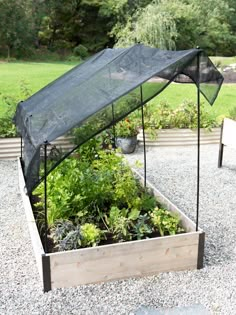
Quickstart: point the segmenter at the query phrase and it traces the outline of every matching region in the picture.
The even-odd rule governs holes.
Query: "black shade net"
[[[32,192],[39,182],[40,149],[43,144],[48,143],[65,134],[74,128],[78,128],[77,135],[79,134],[79,145],[85,142],[94,136],[117,122],[130,113],[144,104],[162,91],[170,82],[193,83],[199,85],[200,90],[209,103],[213,104],[223,81],[223,77],[202,50],[195,49],[180,51],[164,51],[139,44],[123,49],[106,49],[95,55],[80,65],[74,68],[23,102],[19,103],[14,120],[18,130],[24,141],[24,153],[23,157],[25,178],[28,192]]]

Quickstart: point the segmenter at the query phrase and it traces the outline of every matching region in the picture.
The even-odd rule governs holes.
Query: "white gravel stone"
[[[57,289],[44,294],[41,285],[36,265],[18,185],[17,161],[0,161],[0,287],[0,314],[8,315],[29,314],[38,315],[99,314],[134,314],[142,306],[156,308],[180,306],[203,305],[211,314],[236,315],[236,149],[225,148],[223,165],[222,169],[217,169],[218,145],[206,145],[201,148],[200,214],[199,225],[206,232],[205,265],[202,270],[163,273],[156,276],[118,281],[103,284],[82,286],[66,289]],[[195,221],[196,214],[196,147],[159,148],[147,149],[147,178],[185,213]],[[126,156],[132,164],[138,159],[142,161],[143,157],[142,149],[138,149],[134,154]]]

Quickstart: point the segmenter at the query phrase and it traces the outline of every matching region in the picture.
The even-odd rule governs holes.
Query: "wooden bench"
[[[224,118],[222,125],[221,131],[220,144],[219,148],[218,165],[219,168],[222,167],[223,157],[224,146],[229,146],[235,148],[236,148],[236,121],[233,120],[228,118]]]

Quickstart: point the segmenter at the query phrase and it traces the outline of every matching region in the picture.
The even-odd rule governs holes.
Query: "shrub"
[[[88,50],[84,45],[80,44],[74,48],[73,52],[75,56],[78,56],[82,58],[83,59],[87,58],[88,56]]]
[[[25,99],[29,97],[32,93],[31,89],[29,87],[28,83],[23,80],[22,79],[19,83],[20,91],[19,95],[15,97],[16,96],[6,95],[0,94],[2,100],[2,104],[6,107],[6,111],[4,115],[0,118],[0,137],[15,137],[17,134],[16,128],[13,122],[13,117],[15,113],[17,103],[20,101]]]
[[[5,114],[1,117],[0,118],[0,137],[7,137],[5,138],[11,137],[15,137],[17,133],[16,130],[15,126],[12,121],[15,110],[16,104],[17,102],[15,98],[10,96],[1,95],[2,97],[3,104],[5,105],[7,109]]]
[[[192,129],[197,128],[197,119],[198,115],[196,103],[186,100],[176,108],[172,109],[168,103],[162,102],[158,105],[153,106],[153,105],[145,107],[145,127],[150,131],[158,129],[181,128],[188,128]],[[211,115],[204,105],[201,105],[200,114],[200,127],[203,128],[210,129],[219,125],[215,117]]]

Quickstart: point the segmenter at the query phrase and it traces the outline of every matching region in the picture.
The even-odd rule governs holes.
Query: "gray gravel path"
[[[164,273],[156,276],[139,279],[132,279],[112,282],[105,284],[83,286],[67,289],[59,289],[43,294],[31,244],[18,185],[17,161],[0,161],[0,314],[25,314],[56,314],[60,315],[77,314],[134,314],[141,305],[155,308],[179,306],[202,305],[212,314],[236,315],[236,150],[226,148],[225,153],[224,166],[221,170],[217,168],[218,145],[214,145],[202,146],[200,221],[200,226],[206,233],[205,266],[203,270]],[[196,189],[196,147],[180,147],[178,148],[160,148],[148,150],[147,156],[148,166],[148,179],[152,182],[181,209],[193,219],[195,219]],[[129,155],[128,159],[132,162],[138,159],[142,159],[142,151],[138,149],[135,154]]]

